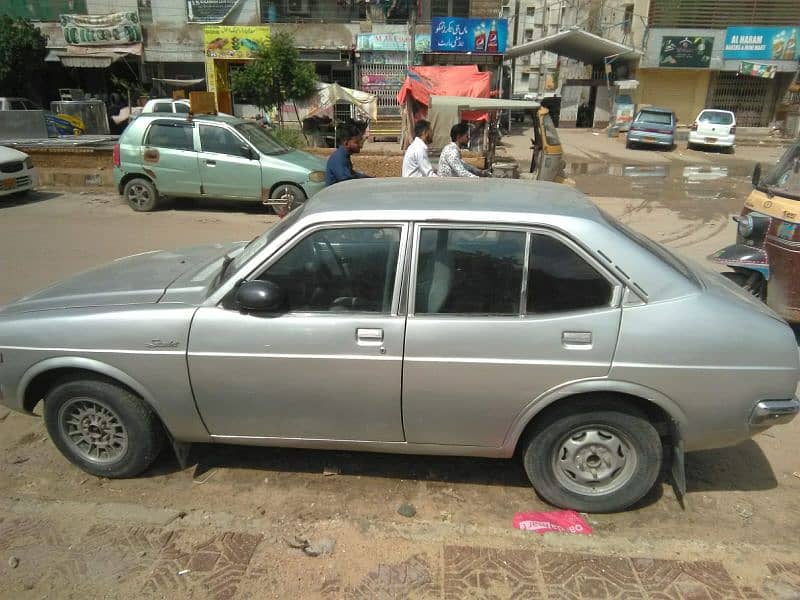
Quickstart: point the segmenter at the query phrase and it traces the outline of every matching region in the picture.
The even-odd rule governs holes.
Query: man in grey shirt
[[[451,127],[450,136],[452,141],[444,147],[440,155],[438,169],[438,175],[441,177],[486,177],[489,175],[488,171],[478,169],[469,164],[464,162],[461,157],[461,149],[467,146],[469,138],[469,127],[467,123],[462,122]]]

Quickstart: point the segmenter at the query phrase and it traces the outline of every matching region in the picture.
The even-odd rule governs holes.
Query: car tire
[[[546,414],[534,427],[523,448],[523,461],[525,469],[537,493],[545,500],[553,505],[582,512],[601,513],[622,511],[639,501],[651,490],[660,473],[663,456],[661,440],[655,428],[641,411],[612,397],[607,397],[558,407]]]
[[[735,153],[735,146],[730,146],[725,149],[725,153],[730,155],[734,155]]]
[[[626,145],[625,145],[627,149],[631,149],[633,148],[633,144],[631,141],[627,140],[626,141]]]
[[[690,142],[687,142],[687,150],[695,150],[697,149],[696,145]]]
[[[761,275],[755,272],[731,271],[733,272],[725,272],[721,273],[724,277],[752,295],[762,301],[766,301],[767,283]]]
[[[44,397],[44,420],[49,434],[55,445],[68,460],[86,472],[93,475],[110,478],[128,478],[140,474],[152,464],[161,451],[164,440],[164,432],[158,417],[139,397],[122,387],[104,380],[84,379],[65,381],[52,388]]]
[[[273,205],[272,207],[275,214],[282,218],[286,216],[291,210],[304,203],[307,197],[304,191],[298,186],[291,184],[280,184],[273,189],[270,199],[280,199],[287,195],[291,198],[285,206]]]
[[[155,210],[159,203],[159,197],[156,188],[151,181],[144,178],[137,177],[128,181],[123,188],[123,194],[128,204],[134,211],[141,212],[149,212]]]

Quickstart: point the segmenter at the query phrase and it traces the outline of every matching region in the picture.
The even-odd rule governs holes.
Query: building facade
[[[798,69],[797,43],[800,32],[800,3],[796,0],[773,0],[769,2],[754,0],[699,0],[689,4],[678,0],[649,0],[649,37],[646,51],[640,62],[638,73],[639,84],[638,103],[665,106],[675,109],[679,122],[690,123],[703,107],[733,110],[740,126],[764,127],[774,120],[781,120],[789,108],[786,103],[788,87]]]

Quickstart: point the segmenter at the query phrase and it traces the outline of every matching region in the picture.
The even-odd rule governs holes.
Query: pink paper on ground
[[[592,529],[588,524],[577,512],[570,510],[565,510],[561,511],[516,513],[514,517],[514,527],[518,529],[537,532],[541,534],[549,532],[558,532],[580,534],[592,534]]]

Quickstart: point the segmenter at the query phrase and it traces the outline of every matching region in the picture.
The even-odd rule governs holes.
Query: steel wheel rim
[[[107,405],[95,399],[84,397],[77,397],[69,400],[60,408],[58,418],[59,427],[62,437],[83,459],[99,464],[113,463],[127,452],[129,441],[127,431],[118,415]]]
[[[552,470],[559,484],[576,494],[596,496],[606,495],[621,489],[632,480],[638,465],[638,455],[628,436],[621,432],[609,427],[598,425],[589,425],[574,428],[560,439],[554,450],[552,458]]]
[[[128,188],[128,200],[140,208],[145,208],[150,201],[150,194],[148,189],[144,186],[140,184],[134,184]]]
[[[297,201],[297,197],[294,191],[287,186],[281,186],[275,190],[275,198],[287,201],[282,205],[274,205],[275,212],[280,218],[287,214],[294,208]]]

